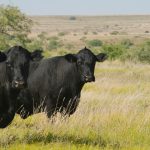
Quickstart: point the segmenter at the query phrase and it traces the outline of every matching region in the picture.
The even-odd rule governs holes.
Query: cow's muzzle
[[[18,89],[23,88],[24,88],[25,84],[26,83],[22,80],[14,80],[13,83],[13,87],[16,88],[20,88]]]
[[[87,82],[94,82],[95,81],[95,77],[94,76],[90,76],[84,75],[83,78],[84,76],[84,81]]]

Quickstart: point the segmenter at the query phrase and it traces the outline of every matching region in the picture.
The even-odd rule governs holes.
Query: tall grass
[[[78,108],[74,115],[69,118],[62,118],[59,114],[55,117],[53,122],[47,119],[44,113],[34,115],[25,120],[20,119],[20,117],[16,116],[12,124],[7,128],[0,131],[0,143],[1,149],[26,149],[37,149],[72,150],[79,149],[83,150],[116,149],[136,149],[142,150],[150,149],[150,75],[150,65],[142,64],[122,63],[115,61],[117,62],[105,62],[97,65],[95,73],[96,79],[96,83],[88,83],[83,89],[81,96],[81,100]]]

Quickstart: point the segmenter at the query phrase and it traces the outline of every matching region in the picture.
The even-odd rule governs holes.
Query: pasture
[[[56,150],[77,149],[87,150],[100,149],[149,149],[150,147],[149,143],[150,139],[149,132],[150,134],[150,95],[149,91],[150,83],[150,66],[148,65],[127,63],[111,62],[105,62],[97,65],[95,74],[96,76],[96,82],[87,84],[83,89],[79,106],[75,114],[68,119],[63,120],[58,113],[53,123],[47,119],[45,114],[37,114],[23,121],[18,115],[13,122],[8,128],[1,130],[0,135],[0,143],[1,149],[9,149],[14,150],[20,149],[24,150],[37,149],[52,149]]]
[[[96,65],[95,73],[96,81],[92,83],[87,83],[84,87],[81,93],[81,100],[76,112],[69,118],[61,118],[60,114],[51,120],[48,120],[44,113],[34,115],[23,121],[17,114],[11,125],[4,129],[0,129],[0,149],[3,150],[38,150],[42,149],[47,150],[98,150],[103,149],[109,150],[113,149],[134,150],[149,150],[150,148],[150,69],[150,65],[146,64],[129,62],[121,62],[117,60],[115,61],[107,61]],[[59,37],[63,44],[68,46],[67,51],[65,51],[65,47],[51,51],[44,51],[44,55],[47,57],[57,55],[61,55],[69,51],[69,44],[73,45],[73,49],[71,46],[71,52],[77,51],[85,46],[86,40],[99,39],[107,43],[116,43],[121,40],[127,38],[133,40],[135,44],[138,44],[146,39],[149,39],[150,32],[149,30],[150,16],[102,16],[88,17],[78,16],[73,20],[67,16],[32,16],[31,18],[36,23],[33,27],[29,37],[35,37],[42,32],[46,32],[49,37],[55,36]],[[99,50],[98,46],[95,51]]]

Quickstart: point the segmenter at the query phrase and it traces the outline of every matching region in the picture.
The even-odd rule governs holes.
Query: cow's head
[[[7,58],[6,65],[8,69],[7,69],[9,72],[10,80],[12,83],[12,87],[17,88],[21,88],[25,87],[27,81],[29,70],[29,66],[30,62],[35,60],[37,56],[37,54],[36,56],[34,51],[34,54],[29,52],[29,51],[24,48],[20,46],[15,46],[11,48],[10,48],[7,53]],[[38,52],[38,56],[39,58],[39,54]]]
[[[1,52],[0,53],[0,62],[1,62],[5,61],[7,57],[5,53]]]
[[[107,57],[107,55],[103,53],[97,54],[99,55],[95,55],[90,51],[92,50],[90,50],[85,47],[85,48],[81,50],[76,54],[68,54],[65,56],[68,61],[71,62],[75,62],[77,66],[79,74],[80,74],[81,80],[82,82],[87,83],[85,82],[90,82],[95,81],[94,70],[95,70],[95,66],[96,62],[103,62]]]

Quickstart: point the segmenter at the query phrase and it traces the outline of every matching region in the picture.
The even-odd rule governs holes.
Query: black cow
[[[78,105],[80,97],[81,90],[85,83],[95,81],[94,72],[96,62],[101,62],[105,60],[107,56],[103,52],[98,55],[94,55],[89,49],[85,48],[81,50],[76,54],[68,54],[64,56],[59,56],[47,59],[42,60],[36,69],[29,75],[27,83],[28,87],[27,89],[23,89],[20,93],[18,99],[18,109],[17,113],[19,113],[25,120],[29,115],[43,111],[46,111],[48,117],[54,116],[56,112],[60,112],[64,115],[70,115],[74,113]]]
[[[6,56],[5,53],[1,52],[0,53],[0,62],[2,62],[6,60]]]
[[[40,56],[38,51],[38,55],[37,57],[36,52],[31,53],[27,50],[20,46],[15,46],[11,48],[6,52],[7,58],[8,59],[4,62],[1,62],[0,65],[0,128],[4,128],[10,124],[14,117],[16,110],[16,100],[19,93],[21,89],[26,87],[27,79],[29,73],[29,69],[31,65],[34,65],[35,61],[32,61]]]

